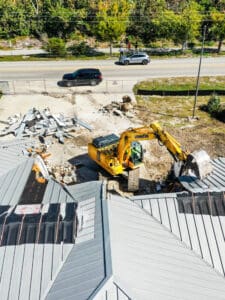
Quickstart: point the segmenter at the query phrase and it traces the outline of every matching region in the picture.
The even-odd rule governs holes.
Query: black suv
[[[102,81],[102,75],[99,69],[93,68],[89,68],[85,69],[79,69],[72,73],[64,74],[62,79],[64,84],[65,85],[69,87],[79,85],[89,85],[94,86],[98,84]]]

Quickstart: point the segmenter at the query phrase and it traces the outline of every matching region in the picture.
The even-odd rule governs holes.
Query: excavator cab
[[[133,169],[136,165],[137,166],[139,167],[143,162],[143,150],[142,146],[138,141],[137,143],[136,141],[131,143],[131,150],[130,161],[131,161],[133,165]]]

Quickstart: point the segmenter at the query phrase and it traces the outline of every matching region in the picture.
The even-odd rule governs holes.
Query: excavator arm
[[[138,162],[137,165],[132,158],[132,152],[135,147],[133,145],[134,141],[139,141],[156,139],[163,145],[164,145],[175,161],[174,166],[174,174],[176,178],[183,175],[188,175],[196,177],[200,179],[205,177],[212,172],[212,167],[210,158],[208,154],[203,150],[199,150],[192,153],[188,151],[183,149],[180,143],[171,135],[166,131],[162,129],[160,125],[156,122],[155,122],[146,127],[134,128],[129,129],[122,133],[119,141],[118,148],[117,158],[119,162],[124,168],[128,168],[133,170],[139,166],[142,159],[136,161]]]
[[[119,141],[118,148],[118,159],[121,164],[125,166],[129,166],[129,160],[131,155],[132,145],[133,141],[139,141],[156,139],[164,145],[173,157],[175,161],[186,161],[189,154],[188,152],[183,150],[179,142],[171,135],[167,132],[162,129],[159,124],[155,122],[148,127],[133,128],[129,129],[122,133]]]

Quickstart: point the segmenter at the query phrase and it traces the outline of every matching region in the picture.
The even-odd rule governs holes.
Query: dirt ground
[[[87,145],[93,138],[113,133],[118,135],[129,127],[137,127],[153,122],[153,117],[146,112],[141,112],[134,109],[130,115],[117,115],[103,111],[102,108],[113,101],[121,102],[124,94],[90,94],[77,95],[68,93],[61,97],[54,95],[4,95],[0,100],[0,129],[4,128],[8,117],[17,113],[25,114],[30,108],[43,109],[47,107],[55,114],[62,113],[66,116],[70,117],[75,116],[89,125],[94,129],[91,131],[79,126],[72,132],[73,138],[66,139],[64,144],[60,144],[54,137],[48,137],[48,152],[52,154],[48,159],[49,163],[54,164],[64,164],[68,162],[75,166],[76,177],[77,183],[110,177],[87,156]],[[159,190],[163,191],[164,182],[174,162],[165,147],[160,145],[157,140],[143,142],[145,153],[145,164],[141,168],[139,193],[143,194],[148,193],[153,193]],[[188,146],[190,151],[196,150],[202,148],[206,150],[212,157],[225,156],[225,136],[217,134],[208,136],[207,131],[205,127],[190,123],[189,126],[184,127],[182,130],[174,129],[170,132],[180,143],[186,147]],[[120,180],[115,179],[111,182],[116,185],[116,189],[126,190],[126,182],[120,178]],[[0,140],[14,139],[16,137],[7,135],[9,136],[0,137]],[[133,95],[128,95],[132,98],[132,103],[136,104],[135,99]]]
[[[18,114],[26,114],[30,108],[34,108],[41,110],[48,107],[52,113],[57,114],[61,113],[66,117],[72,117],[76,116],[79,120],[83,121],[92,127],[92,131],[78,125],[72,133],[73,138],[65,139],[65,143],[61,144],[53,137],[47,137],[45,141],[48,146],[48,152],[52,154],[48,159],[48,164],[62,165],[68,162],[76,166],[76,177],[78,183],[98,179],[101,174],[101,169],[94,163],[90,159],[87,154],[87,144],[94,138],[103,135],[114,133],[119,135],[123,131],[130,127],[140,126],[140,121],[132,118],[125,117],[121,117],[111,114],[101,112],[102,107],[114,101],[121,102],[124,95],[116,94],[112,95],[106,94],[97,94],[95,95],[90,93],[79,95],[68,93],[63,96],[53,95],[4,95],[0,100],[0,130],[5,128],[8,117]],[[13,135],[0,136],[0,141],[15,139]],[[102,175],[107,177],[107,173]]]

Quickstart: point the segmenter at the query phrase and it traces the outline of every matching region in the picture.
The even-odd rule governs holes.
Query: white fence
[[[28,80],[6,81],[0,81],[0,90],[5,94],[11,95],[22,94],[49,94],[54,93],[61,94],[88,93],[131,93],[136,81],[132,80],[105,80],[98,85],[94,86],[84,86],[64,87],[60,86],[60,82],[52,80],[48,80],[42,79],[44,80]]]

